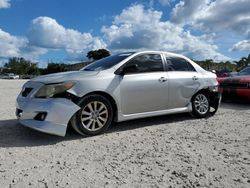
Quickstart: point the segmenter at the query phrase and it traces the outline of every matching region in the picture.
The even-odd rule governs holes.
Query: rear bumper
[[[67,99],[61,98],[57,98],[41,99],[33,98],[18,96],[16,103],[17,110],[16,114],[19,120],[20,124],[25,126],[42,132],[61,136],[65,136],[67,128],[68,123],[71,117],[81,108],[71,101]],[[36,116],[40,113],[46,114],[45,118],[41,120],[37,120]]]
[[[210,102],[210,106],[215,110],[211,113],[216,113],[216,112],[218,109],[220,105],[222,96],[220,92],[218,91],[210,91],[209,98]]]

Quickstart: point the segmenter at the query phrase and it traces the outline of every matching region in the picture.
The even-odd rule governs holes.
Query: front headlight
[[[53,84],[48,84],[41,87],[35,95],[36,98],[47,98],[52,97],[57,94],[62,93],[72,88],[75,84],[76,83],[72,81],[68,81],[68,82]]]

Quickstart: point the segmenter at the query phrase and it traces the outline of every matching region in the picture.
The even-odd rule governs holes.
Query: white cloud
[[[152,7],[154,6],[155,2],[157,2],[161,4],[163,6],[168,6],[172,3],[176,1],[177,0],[149,0],[149,6]]]
[[[39,55],[46,53],[47,51],[46,49],[38,48],[39,47],[30,46],[29,43],[28,39],[26,37],[22,37],[14,36],[0,29],[0,58],[4,60],[5,59],[12,57],[22,57],[27,58],[33,60],[39,57]]]
[[[212,31],[231,30],[241,33],[246,33],[246,31],[250,29],[250,1],[248,0],[183,0],[176,4],[174,9],[172,10],[171,17],[172,22],[176,23],[189,24],[194,27],[204,29],[208,31]]]
[[[58,24],[56,20],[49,17],[38,17],[32,21],[28,34],[28,38],[31,45],[48,49],[57,49],[64,50],[72,56],[77,56],[88,50],[103,48],[107,45],[102,40],[97,37],[93,37],[90,33],[82,33],[76,30],[64,28],[62,25]]]
[[[175,5],[176,6],[172,9],[171,16],[171,21],[178,24],[182,24],[189,23],[197,19],[197,17],[205,11],[206,11],[207,7],[210,3],[208,0],[183,0],[181,1]]]
[[[67,29],[57,23],[54,19],[47,17],[38,17],[32,21],[27,36],[17,37],[19,36],[14,36],[0,29],[0,59],[6,59],[10,57],[23,57],[32,60],[37,60],[40,55],[45,54],[50,50],[61,50],[66,51],[68,60],[73,59],[83,59],[85,53],[89,50],[104,48],[106,48],[106,45],[103,40],[98,37],[94,37],[89,33],[82,33],[78,31],[71,29]]]
[[[9,8],[10,6],[10,0],[0,0],[0,9],[3,8]]]
[[[237,42],[239,43],[234,44],[232,48],[231,47],[230,51],[245,51],[249,52],[250,50],[250,40],[243,40],[241,41]]]
[[[203,13],[200,18],[197,18],[197,23],[201,25],[202,27],[211,29],[212,30],[222,30],[220,29],[228,30],[232,29],[232,30],[242,34],[243,33],[250,29],[250,1],[248,0],[222,0],[218,1],[218,0],[210,4],[209,8]]]
[[[198,29],[203,32],[216,32],[221,34],[226,33],[232,33],[229,35],[234,35],[237,39],[240,33],[241,40],[228,50],[231,51],[245,51],[249,50],[249,42],[242,39],[250,39],[250,1],[248,0],[183,0],[176,4],[171,13],[171,22],[182,25],[188,25],[196,30]]]
[[[250,39],[250,28],[247,32],[247,38]]]
[[[193,36],[190,32],[186,31],[181,27],[168,21],[161,21],[162,16],[162,12],[151,9],[146,9],[141,5],[133,5],[128,8],[123,10],[121,14],[115,17],[112,25],[108,27],[107,26],[102,28],[102,32],[104,33],[104,38],[107,42],[109,48],[113,50],[142,50],[146,49],[161,50],[165,50],[182,53],[197,59],[206,58],[204,59],[210,58],[218,60],[225,59],[229,58],[217,52],[218,49],[216,45],[214,45],[212,39],[206,35],[198,36]]]
[[[174,0],[158,0],[160,4],[164,5],[162,6],[170,5],[170,3],[176,1]]]
[[[21,48],[24,48],[27,44],[28,43],[27,39],[23,37],[19,37],[13,36],[6,32],[0,29],[0,47],[1,45],[0,52],[0,57],[8,57],[19,56],[21,51]]]

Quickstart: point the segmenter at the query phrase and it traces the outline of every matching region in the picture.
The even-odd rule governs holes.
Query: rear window
[[[246,75],[250,75],[250,67],[246,67],[248,68],[245,68],[238,73],[238,75],[242,75],[242,76]]]
[[[182,58],[176,57],[169,57],[165,58],[167,59],[167,71],[196,71],[192,65],[186,60]]]

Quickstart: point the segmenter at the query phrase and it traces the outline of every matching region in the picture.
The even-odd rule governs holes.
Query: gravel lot
[[[43,134],[21,126],[17,122],[15,115],[15,99],[25,81],[13,80],[0,80],[0,187],[250,187],[250,105],[230,103],[223,103],[216,115],[207,119],[195,119],[186,114],[164,116],[120,123],[113,126],[108,133],[93,137],[81,137],[69,128],[66,138]]]

